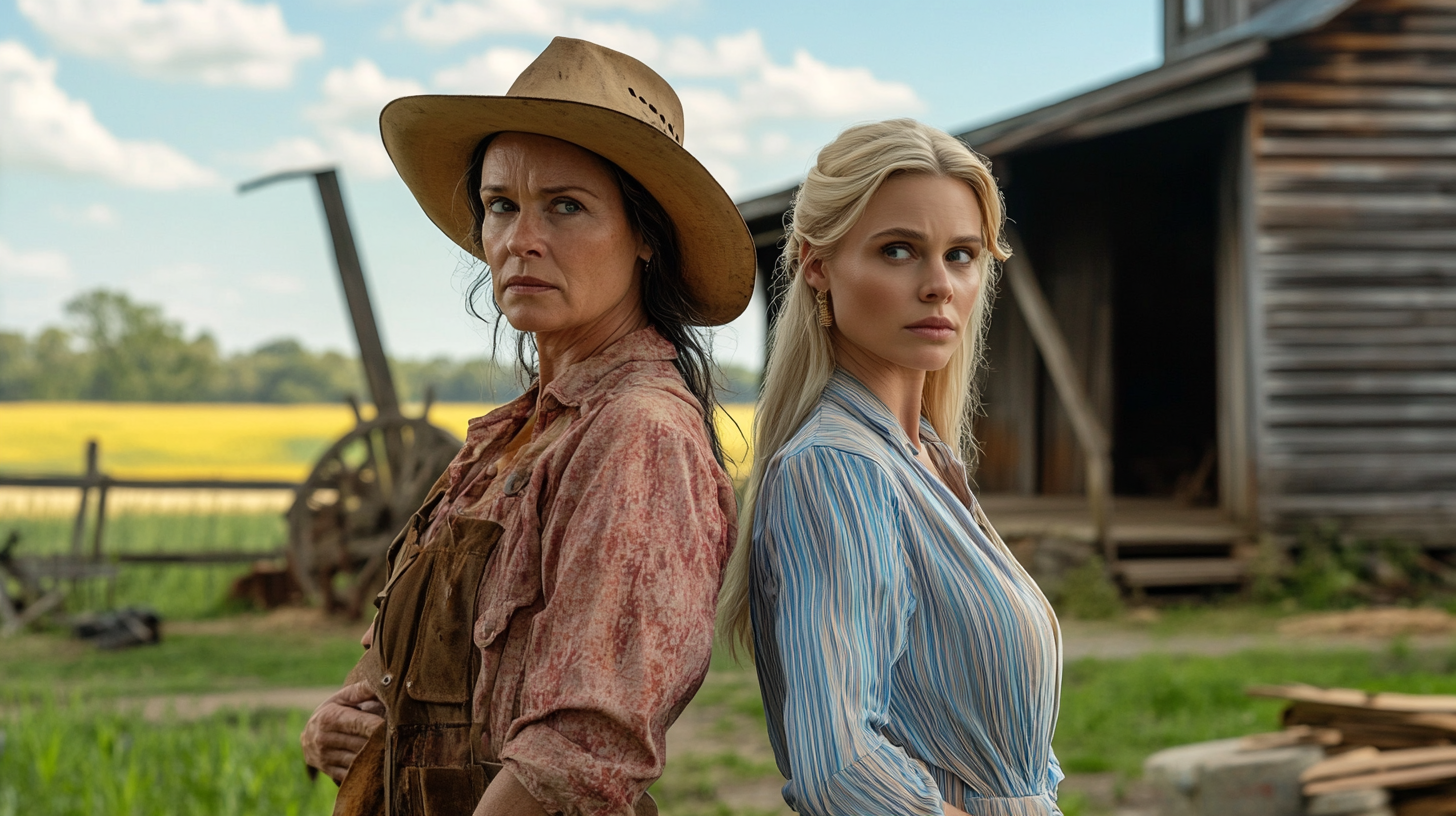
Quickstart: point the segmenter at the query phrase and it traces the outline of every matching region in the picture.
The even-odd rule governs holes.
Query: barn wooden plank
[[[1293,307],[1298,308],[1320,308],[1325,307],[1342,308],[1389,308],[1418,310],[1426,308],[1456,308],[1456,290],[1434,287],[1374,288],[1370,286],[1332,289],[1269,290],[1264,293],[1265,303],[1271,308]]]
[[[1248,69],[1229,73],[1201,83],[1183,88],[1171,93],[1072,124],[1056,135],[1055,142],[1095,138],[1102,135],[1120,132],[1208,110],[1229,106],[1250,100],[1253,96],[1255,85],[1252,71]]]
[[[1303,186],[1336,184],[1389,185],[1408,185],[1412,183],[1437,183],[1456,179],[1456,159],[1358,157],[1302,158],[1265,157],[1259,161],[1259,190],[1275,192]]]
[[[1391,452],[1370,452],[1363,451],[1338,453],[1310,452],[1295,454],[1284,452],[1266,452],[1266,462],[1269,467],[1287,472],[1298,472],[1309,471],[1318,472],[1395,470],[1412,475],[1419,474],[1444,474],[1456,477],[1456,458],[1444,451],[1432,453],[1403,451]]]
[[[1456,746],[1447,745],[1383,751],[1373,754],[1363,753],[1359,754],[1347,753],[1328,758],[1306,769],[1299,777],[1300,782],[1307,782],[1345,777],[1351,775],[1449,762],[1456,762]]]
[[[1374,347],[1291,346],[1270,342],[1267,347],[1266,366],[1272,371],[1326,370],[1379,368],[1389,370],[1424,370],[1456,366],[1456,347],[1448,345],[1434,346]]]
[[[1456,195],[1437,193],[1406,193],[1398,194],[1376,193],[1342,193],[1307,192],[1303,193],[1263,193],[1256,198],[1264,214],[1281,211],[1300,212],[1326,216],[1344,214],[1416,216],[1431,215],[1446,217],[1456,216]]]
[[[1456,129],[1456,110],[1383,110],[1284,108],[1267,107],[1262,110],[1261,120],[1266,130],[1309,131],[1320,133],[1333,133],[1341,131],[1354,131],[1377,136],[1383,132],[1445,132]]]
[[[1456,84],[1456,66],[1411,60],[1407,61],[1372,62],[1333,62],[1324,64],[1292,66],[1286,70],[1284,80],[1300,79],[1352,84],[1382,83],[1447,86]]]
[[[1347,251],[1343,252],[1307,252],[1264,255],[1261,259],[1261,268],[1272,273],[1299,273],[1305,275],[1329,276],[1368,275],[1407,275],[1456,273],[1456,253],[1409,251],[1392,251],[1372,252]]]
[[[1356,309],[1342,310],[1325,308],[1310,310],[1294,307],[1280,307],[1267,310],[1265,315],[1266,326],[1271,329],[1305,327],[1355,328],[1364,327],[1391,327],[1456,325],[1456,310],[1385,309],[1377,310]]]
[[[1403,30],[1413,32],[1456,32],[1456,15],[1450,14],[1405,14],[1400,19],[1400,24]]]
[[[1174,559],[1125,559],[1119,562],[1117,572],[1125,583],[1133,587],[1184,586],[1241,583],[1247,574],[1249,566],[1243,560],[1231,558],[1178,558]]]
[[[1256,98],[1267,103],[1331,106],[1338,105],[1445,109],[1456,105],[1456,88],[1424,87],[1407,87],[1380,85],[1334,84],[1299,82],[1261,82],[1256,91]],[[1265,113],[1272,108],[1265,107]]]
[[[1294,40],[1296,47],[1337,52],[1404,52],[1427,51],[1456,51],[1456,35],[1437,33],[1379,33],[1332,31],[1326,31],[1307,34]]]
[[[1261,232],[1258,241],[1258,250],[1263,253],[1293,252],[1331,248],[1358,249],[1363,248],[1392,250],[1441,249],[1456,250],[1456,230],[1448,229],[1411,230],[1293,228],[1271,229]]]
[[[1449,491],[1428,491],[1383,494],[1371,492],[1347,494],[1338,493],[1308,494],[1289,493],[1265,499],[1273,509],[1281,512],[1311,515],[1322,514],[1333,515],[1426,514],[1456,514],[1456,493]]]
[[[1265,407],[1266,420],[1270,426],[1285,425],[1352,425],[1372,423],[1456,423],[1456,405],[1448,398],[1436,400],[1422,400],[1407,398],[1394,403],[1365,402],[1351,404],[1339,403],[1289,404],[1273,401]]]
[[[1270,437],[1269,451],[1274,453],[1365,452],[1420,452],[1456,450],[1456,428],[1282,428]]]
[[[1377,344],[1394,346],[1439,343],[1456,344],[1456,326],[1413,326],[1393,328],[1372,328],[1340,326],[1336,328],[1291,328],[1269,327],[1269,337],[1279,343],[1315,345],[1325,344],[1335,346]]]
[[[1414,12],[1439,11],[1456,12],[1456,0],[1363,0],[1359,7],[1362,12]]]
[[[1444,372],[1436,373],[1414,372],[1389,373],[1375,372],[1341,373],[1337,374],[1327,373],[1294,372],[1268,374],[1270,396],[1344,396],[1377,395],[1407,396],[1414,395],[1456,395],[1456,373]]]
[[[1456,762],[1360,775],[1354,777],[1307,783],[1303,788],[1304,796],[1316,796],[1348,790],[1359,790],[1378,787],[1391,788],[1418,787],[1456,777]]]
[[[1371,156],[1410,157],[1456,157],[1456,137],[1400,137],[1382,136],[1360,137],[1341,136],[1315,137],[1262,136],[1256,144],[1260,156],[1291,156],[1295,157],[1338,156],[1363,157]],[[1456,82],[1456,72],[1451,79]]]

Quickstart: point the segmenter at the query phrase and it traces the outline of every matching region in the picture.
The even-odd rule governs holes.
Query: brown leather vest
[[[367,681],[385,706],[385,724],[374,731],[343,779],[334,809],[335,816],[465,816],[472,813],[500,766],[482,739],[486,724],[472,720],[472,699],[482,660],[472,638],[480,579],[503,531],[496,522],[453,516],[426,549],[420,543],[447,484],[448,475],[440,479],[389,549],[389,578],[378,599],[372,644],[345,682]],[[635,805],[636,816],[657,816],[656,804],[646,792]]]
[[[501,528],[494,522],[455,516],[441,529],[428,549],[421,549],[421,539],[445,486],[442,478],[390,548],[390,576],[378,599],[373,642],[346,682],[367,681],[386,708],[385,724],[374,732],[343,780],[333,813],[339,816],[424,816],[471,813],[498,769],[495,758],[482,756],[481,724],[472,722],[472,694],[481,663],[472,635],[478,586],[491,552],[500,538]]]

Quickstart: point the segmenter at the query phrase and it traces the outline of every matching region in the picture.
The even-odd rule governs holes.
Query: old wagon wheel
[[[358,617],[363,606],[382,584],[385,553],[391,541],[422,502],[431,487],[463,444],[448,432],[422,418],[386,417],[361,422],[323,454],[306,480],[288,514],[289,534],[289,560],[295,576],[307,595],[330,612],[343,611],[350,617]]]

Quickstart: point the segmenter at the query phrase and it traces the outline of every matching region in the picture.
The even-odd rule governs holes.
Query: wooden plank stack
[[[1248,689],[1249,695],[1289,701],[1283,715],[1285,731],[1246,738],[1246,746],[1251,749],[1287,744],[1324,744],[1328,757],[1299,776],[1304,795],[1313,803],[1359,792],[1380,792],[1380,798],[1391,804],[1368,812],[1408,816],[1456,816],[1456,696],[1373,693],[1349,689],[1325,689],[1299,684],[1276,686],[1258,686]]]

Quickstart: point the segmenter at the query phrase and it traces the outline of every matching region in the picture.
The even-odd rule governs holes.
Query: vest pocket
[[[473,642],[476,601],[480,582],[489,556],[500,536],[501,528],[493,522],[456,517],[452,522],[452,539],[424,552],[434,561],[423,604],[419,609],[419,625],[403,689],[412,699],[426,703],[460,704],[470,701],[478,661]]]

